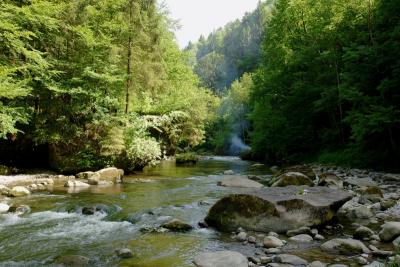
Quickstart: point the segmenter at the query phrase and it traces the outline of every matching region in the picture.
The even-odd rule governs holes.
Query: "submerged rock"
[[[192,226],[177,219],[172,220],[160,226],[163,228],[167,229],[171,231],[180,232],[184,232],[192,230],[193,228]]]
[[[289,240],[296,242],[303,243],[308,243],[313,241],[313,239],[310,235],[306,234],[299,234],[301,235],[297,235],[289,238]]]
[[[276,257],[276,261],[279,263],[290,264],[296,266],[305,266],[309,263],[307,261],[297,256],[288,254],[281,254]]]
[[[77,187],[83,188],[88,187],[90,187],[90,185],[86,183],[79,181],[67,181],[64,185],[64,187],[72,188]]]
[[[289,186],[284,188],[266,188],[250,190],[243,190],[243,194],[235,194],[227,196],[218,201],[210,210],[205,220],[208,224],[222,231],[235,231],[239,226],[249,230],[264,232],[274,231],[280,233],[285,233],[289,230],[293,230],[305,226],[319,225],[331,220],[334,216],[336,211],[347,201],[351,198],[350,194],[344,191],[331,189],[324,187],[319,187],[307,188],[308,194],[298,194],[304,187]]]
[[[226,187],[233,187],[252,188],[260,188],[264,187],[263,185],[255,181],[249,179],[245,176],[235,175],[226,175],[226,176],[222,178],[222,180],[218,182],[218,185]]]
[[[355,255],[365,253],[369,253],[370,251],[362,242],[357,240],[351,239],[336,238],[331,240],[330,240],[321,245],[321,249],[326,252],[331,253],[347,255]]]
[[[116,254],[121,258],[127,259],[128,258],[132,258],[133,256],[133,254],[131,250],[127,248],[122,248],[124,249],[118,249],[116,250]]]
[[[248,262],[247,258],[243,255],[237,252],[231,251],[221,251],[217,252],[211,252],[203,253],[195,257],[193,263],[198,267],[248,267]]]
[[[315,184],[314,183],[310,178],[303,174],[298,172],[288,172],[279,176],[275,182],[270,186],[275,187],[284,187],[292,185],[300,186],[299,185],[313,186]]]
[[[86,257],[78,255],[65,255],[67,256],[62,256],[57,259],[57,263],[58,262],[64,265],[62,266],[74,267],[78,267],[89,266],[90,262],[90,259]]]

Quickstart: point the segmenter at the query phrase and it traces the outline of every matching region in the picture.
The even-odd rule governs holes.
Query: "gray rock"
[[[247,239],[247,233],[243,232],[240,232],[240,233],[236,235],[235,239],[239,241],[246,241]]]
[[[385,267],[385,264],[377,261],[373,261],[373,262],[367,265],[364,265],[364,267]]]
[[[310,235],[304,234],[299,234],[301,235],[297,235],[289,238],[289,240],[296,242],[303,243],[308,243],[313,241],[313,239]]]
[[[343,188],[343,182],[341,178],[332,173],[325,173],[320,175],[319,176],[319,180],[318,185],[321,186],[326,186],[330,188],[334,188],[339,189]]]
[[[396,250],[400,249],[400,236],[398,237],[394,240],[392,241],[394,242],[392,242],[394,246],[396,249]]]
[[[220,251],[218,252],[211,252],[203,253],[199,255],[194,258],[194,264],[198,267],[248,267],[249,262],[246,257],[241,254],[237,252],[229,251]]]
[[[325,267],[326,265],[326,264],[319,261],[315,261],[311,263],[307,266],[310,267]]]
[[[311,229],[308,227],[301,227],[301,228],[293,230],[291,230],[287,231],[286,235],[290,237],[297,235],[304,234],[311,234]]]
[[[377,186],[377,183],[370,178],[365,178],[351,177],[344,180],[344,185],[350,185],[359,187],[372,186]]]
[[[264,187],[263,185],[255,181],[249,179],[245,176],[235,175],[227,175],[223,177],[221,181],[218,182],[218,185],[221,186],[227,187],[256,188],[260,188]]]
[[[278,248],[269,248],[265,250],[265,253],[268,254],[277,254],[281,253],[281,250]]]
[[[270,263],[266,266],[269,267],[295,267],[295,266],[290,264],[274,263]]]
[[[124,249],[120,249],[116,250],[116,254],[121,258],[127,259],[128,258],[132,258],[133,256],[133,254],[131,250],[127,248],[122,248]]]
[[[386,222],[385,224],[381,226],[381,231],[379,232],[379,236],[382,241],[386,242],[390,242],[397,238],[399,235],[400,237],[400,222]]]
[[[319,234],[318,234],[316,235],[315,235],[314,239],[317,240],[321,241],[326,239],[325,238],[325,237]]]
[[[358,228],[357,228],[353,235],[354,238],[357,239],[362,240],[367,239],[371,239],[371,238],[374,234],[374,232],[370,229],[368,227],[362,226]]]
[[[330,240],[321,245],[321,249],[326,252],[347,255],[355,255],[365,253],[369,253],[370,251],[363,243],[357,240],[352,239],[348,239],[337,238]]]
[[[266,236],[263,241],[263,243],[264,247],[269,248],[276,248],[284,246],[284,245],[283,241],[278,238],[277,238],[273,236]]]
[[[305,266],[309,263],[307,261],[297,256],[288,254],[279,254],[281,255],[277,255],[275,259],[277,263],[290,264],[296,266]]]
[[[272,231],[280,233],[285,233],[289,230],[293,230],[305,226],[319,225],[330,221],[335,215],[337,209],[351,198],[350,194],[341,190],[336,190],[325,187],[305,187],[290,186],[281,188],[238,189],[239,194],[233,194],[223,198],[216,203],[210,210],[205,220],[209,225],[215,227],[219,230],[229,232],[234,231],[239,227],[243,227],[249,230],[263,232],[267,232]],[[308,190],[308,194],[298,194],[304,189]]]
[[[249,236],[248,238],[248,242],[252,244],[254,244],[258,241],[257,240],[254,236]]]
[[[225,172],[224,170],[224,175],[233,175],[236,173],[232,170],[226,170]]]
[[[357,257],[356,259],[357,263],[361,265],[365,265],[368,264],[367,258],[366,260],[365,258],[360,256],[361,257]]]

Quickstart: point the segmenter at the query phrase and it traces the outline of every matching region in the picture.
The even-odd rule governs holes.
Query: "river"
[[[201,251],[229,248],[235,243],[228,236],[209,229],[202,229],[196,224],[204,219],[211,204],[230,190],[216,185],[224,170],[230,170],[244,174],[252,174],[267,173],[266,169],[261,168],[253,169],[249,163],[233,157],[216,157],[202,160],[193,166],[175,166],[174,162],[166,161],[155,167],[146,169],[143,173],[125,177],[124,183],[109,187],[92,187],[87,190],[68,192],[62,186],[54,187],[49,193],[36,193],[30,196],[15,199],[14,204],[26,204],[33,210],[27,215],[19,216],[11,214],[0,215],[0,266],[56,266],[58,257],[66,255],[81,255],[90,258],[93,266],[156,266],[160,267],[183,266],[193,266],[191,262],[194,255]],[[147,227],[155,227],[173,218],[177,218],[196,227],[193,231],[186,233],[143,233],[140,229]],[[105,205],[109,211],[109,214],[98,212],[91,216],[81,214],[82,207],[99,204]],[[135,254],[132,259],[120,260],[115,253],[115,249],[127,247]],[[137,179],[146,179],[144,183]]]

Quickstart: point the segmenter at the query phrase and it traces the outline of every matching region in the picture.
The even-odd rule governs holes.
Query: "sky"
[[[173,19],[178,19],[181,26],[181,28],[176,31],[176,37],[181,48],[183,48],[187,45],[189,41],[197,41],[202,33],[205,37],[214,30],[234,20],[242,18],[245,13],[255,10],[259,0],[164,0],[170,12]]]

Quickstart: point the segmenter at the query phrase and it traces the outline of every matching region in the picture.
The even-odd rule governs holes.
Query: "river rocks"
[[[314,180],[316,179],[316,175],[314,171],[310,166],[306,165],[296,165],[288,167],[287,167],[282,171],[285,172],[295,172],[300,173],[308,177],[309,179]]]
[[[309,267],[325,267],[326,265],[325,263],[318,261],[313,261],[315,262],[311,262],[308,266]]]
[[[300,227],[299,229],[291,230],[287,231],[286,235],[290,237],[302,234],[311,234],[311,230],[310,227]]]
[[[369,253],[370,251],[363,243],[357,240],[352,239],[348,239],[336,238],[331,240],[330,240],[321,245],[321,249],[326,252],[331,253],[347,255],[355,255],[365,253]]]
[[[343,182],[341,178],[332,173],[324,173],[320,175],[319,176],[319,180],[318,185],[321,186],[326,186],[330,188],[334,188],[339,189],[343,188]]]
[[[301,185],[312,186],[314,185],[313,181],[305,175],[301,173],[297,172],[288,172],[279,176],[275,182],[270,186],[275,187],[284,187],[292,185],[297,185],[297,186]]]
[[[264,247],[269,248],[276,248],[284,246],[284,245],[283,241],[276,237],[272,236],[266,236],[263,241],[263,243]]]
[[[400,222],[386,222],[385,224],[381,226],[381,231],[379,232],[379,236],[382,241],[386,242],[390,242],[397,238],[399,235],[400,237]]]
[[[101,180],[110,181],[114,183],[120,183],[122,180],[122,176],[124,175],[124,171],[122,169],[118,169],[114,167],[110,167],[110,168],[103,169],[96,172],[100,177],[99,179]]]
[[[124,249],[118,249],[115,251],[117,255],[121,258],[125,259],[132,258],[133,256],[133,254],[131,250],[127,248],[122,248]]]
[[[277,255],[275,260],[279,263],[288,264],[296,266],[305,266],[309,263],[307,261],[297,256],[288,254],[279,254],[281,255]]]
[[[237,234],[235,238],[236,240],[241,241],[246,241],[247,239],[247,233],[243,232],[241,232]]]
[[[233,175],[236,173],[232,170],[226,170],[226,172],[225,170],[223,174],[226,175]]]
[[[367,227],[363,226],[357,228],[353,235],[354,238],[356,239],[363,240],[367,239],[369,240],[375,234],[372,230]]]
[[[375,181],[368,177],[364,178],[354,177],[349,177],[344,180],[344,185],[346,186],[351,185],[349,186],[364,187],[373,186],[377,186],[377,184]]]
[[[226,175],[226,176],[222,178],[222,180],[218,182],[219,187],[220,186],[229,187],[233,187],[252,188],[261,188],[264,186],[263,185],[255,181],[249,179],[245,176],[233,175]]]
[[[296,242],[303,243],[308,243],[313,241],[313,239],[310,235],[306,234],[299,234],[301,235],[297,235],[289,238],[289,240]]]
[[[173,219],[173,220],[161,225],[161,227],[167,229],[171,231],[178,232],[184,232],[192,230],[193,228],[192,226],[177,219]]]
[[[21,186],[17,186],[13,187],[9,193],[9,196],[16,197],[20,197],[30,195],[30,191],[25,187]]]
[[[248,190],[248,194],[235,194],[227,196],[218,201],[210,210],[205,220],[210,225],[222,231],[234,231],[239,227],[243,227],[247,229],[262,232],[267,232],[272,231],[280,233],[285,233],[289,230],[293,230],[305,226],[319,225],[332,219],[337,209],[352,197],[344,191],[331,189],[324,187],[307,188],[308,192],[306,195],[298,194],[304,187],[289,186],[284,188],[267,188]]]
[[[394,246],[396,249],[396,250],[400,249],[400,236],[398,237],[394,240],[392,241],[394,242],[392,242]]]
[[[4,213],[8,212],[8,211],[10,207],[9,205],[2,203],[0,203],[0,213]]]
[[[359,219],[368,219],[373,217],[374,215],[371,209],[368,207],[364,205],[359,204],[357,199],[353,199],[351,200],[346,203],[339,209],[338,214],[343,217],[347,217],[347,218],[352,220]]]
[[[247,258],[241,254],[237,252],[231,251],[221,251],[217,252],[211,252],[203,253],[195,257],[193,263],[198,267],[248,267],[249,264]]]
[[[90,187],[90,185],[86,183],[79,181],[67,181],[64,185],[64,187],[73,188],[79,187],[80,188],[85,188]]]
[[[84,179],[86,180],[92,177],[92,176],[96,176],[100,177],[100,175],[95,173],[96,172],[88,171],[86,172],[82,172],[75,175],[77,179]]]

